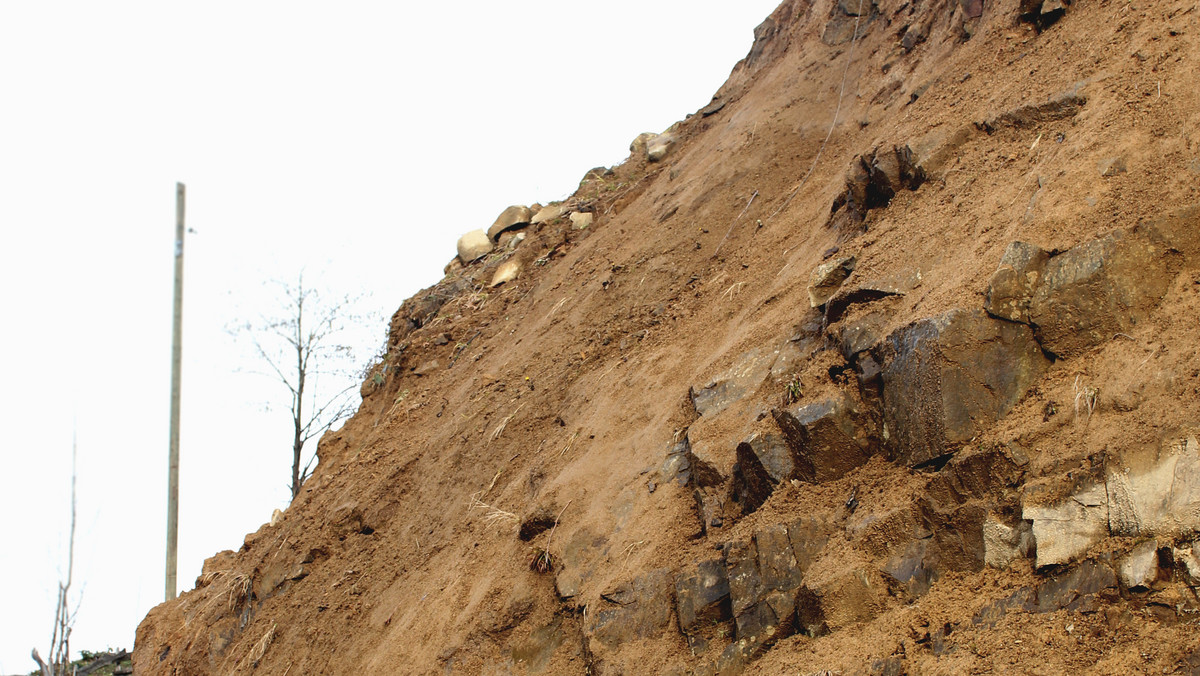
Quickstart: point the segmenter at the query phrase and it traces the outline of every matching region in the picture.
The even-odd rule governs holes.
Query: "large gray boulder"
[[[1028,326],[989,318],[981,311],[953,310],[936,317],[918,321],[892,332],[881,345],[884,421],[884,437],[895,459],[913,467],[946,456],[1008,413],[1048,368],[1048,363]]]

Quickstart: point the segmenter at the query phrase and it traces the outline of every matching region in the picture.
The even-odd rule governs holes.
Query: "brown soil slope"
[[[582,673],[1192,673],[1200,667],[1197,528],[1200,524],[1200,211],[1200,70],[1200,9],[1193,0],[961,0],[786,0],[756,32],[756,43],[711,105],[677,125],[667,157],[650,163],[641,144],[623,165],[590,173],[566,207],[595,218],[581,231],[565,217],[524,228],[525,240],[468,265],[450,265],[446,279],[404,303],[393,319],[387,359],[368,377],[359,414],[319,444],[320,466],[282,518],[208,561],[194,590],[152,610],[137,632],[138,674]],[[518,280],[490,289],[493,271],[509,259],[522,264]]]

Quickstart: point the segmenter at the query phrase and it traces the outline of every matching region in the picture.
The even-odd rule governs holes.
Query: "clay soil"
[[[1052,26],[1022,21],[1017,0],[985,0],[976,19],[959,2],[882,0],[859,38],[832,46],[820,39],[833,12],[830,0],[784,1],[715,99],[722,108],[681,121],[669,156],[653,164],[637,153],[610,173],[588,177],[569,204],[595,214],[592,226],[576,231],[565,218],[529,227],[511,255],[523,265],[517,281],[488,288],[498,255],[461,267],[400,308],[387,364],[366,382],[358,415],[319,443],[320,466],[282,518],[208,561],[195,589],[151,611],[138,632],[134,663],[139,674],[525,674],[584,674],[590,661],[581,632],[601,595],[643,572],[709,558],[719,544],[748,537],[758,525],[835,508],[856,490],[860,515],[882,514],[924,488],[929,477],[879,456],[847,478],[818,486],[786,484],[757,511],[702,534],[690,488],[661,476],[668,449],[697,416],[687,396],[753,349],[779,349],[809,317],[808,277],[832,247],[857,258],[856,278],[917,280],[893,304],[888,330],[952,308],[979,308],[1004,249],[1016,239],[1058,250],[1200,201],[1200,9],[1193,0],[1076,0]],[[872,618],[818,638],[785,638],[747,669],[760,674],[869,673],[880,660],[900,655],[911,673],[1192,673],[1200,638],[1188,617],[1163,618],[1135,600],[1119,600],[1091,612],[1010,613],[991,626],[971,623],[980,608],[1040,579],[1029,559],[1007,568],[948,574],[917,600],[893,599]],[[1151,447],[1200,419],[1200,273],[1193,264],[1176,278],[1148,322],[1081,356],[1057,361],[1032,391],[978,443],[1019,440],[1030,456],[1029,474],[1054,473],[1108,448]],[[852,159],[879,146],[935,149],[926,183],[869,212],[861,232],[829,225]],[[698,663],[677,628],[620,648],[637,673],[686,673]],[[829,388],[837,351],[826,351],[766,380],[755,400],[780,401],[796,376],[810,398]],[[975,124],[1068,91],[1087,96],[1077,115],[984,132]],[[555,574],[570,565],[588,571],[571,600],[561,600]],[[558,525],[522,541],[518,524],[540,510]],[[714,438],[738,437],[759,422],[749,409],[744,418],[711,431]],[[925,22],[929,36],[906,52],[899,42],[907,27]],[[1075,412],[1080,381],[1099,392],[1094,411]],[[951,625],[952,649],[934,652],[925,635]],[[421,304],[437,309],[412,332],[400,330]],[[863,553],[846,545],[844,562],[829,554],[825,566],[851,565]],[[555,570],[538,573],[530,562],[545,549]],[[1126,169],[1105,177],[1101,164],[1120,157]],[[1100,546],[1115,552],[1132,544],[1111,538]]]

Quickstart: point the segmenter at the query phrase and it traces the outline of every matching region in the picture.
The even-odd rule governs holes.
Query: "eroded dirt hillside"
[[[404,303],[393,319],[387,355],[363,384],[364,404],[342,430],[321,440],[317,472],[282,518],[208,561],[195,589],[152,610],[138,631],[134,663],[139,674],[611,674],[1194,673],[1200,669],[1200,544],[1200,157],[1200,9],[1194,1],[1052,0],[787,0],[757,29],[754,47],[710,104],[661,135],[640,136],[623,165],[590,171],[573,198],[533,219],[519,211],[480,259],[451,262],[443,280]],[[517,278],[490,286],[501,267]]]

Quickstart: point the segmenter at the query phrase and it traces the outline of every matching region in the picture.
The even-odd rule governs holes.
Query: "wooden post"
[[[169,601],[176,597],[177,583],[179,446],[182,335],[183,265],[184,244],[185,184],[176,182],[176,230],[174,254],[174,288],[170,425],[166,563],[165,580],[165,599]]]

